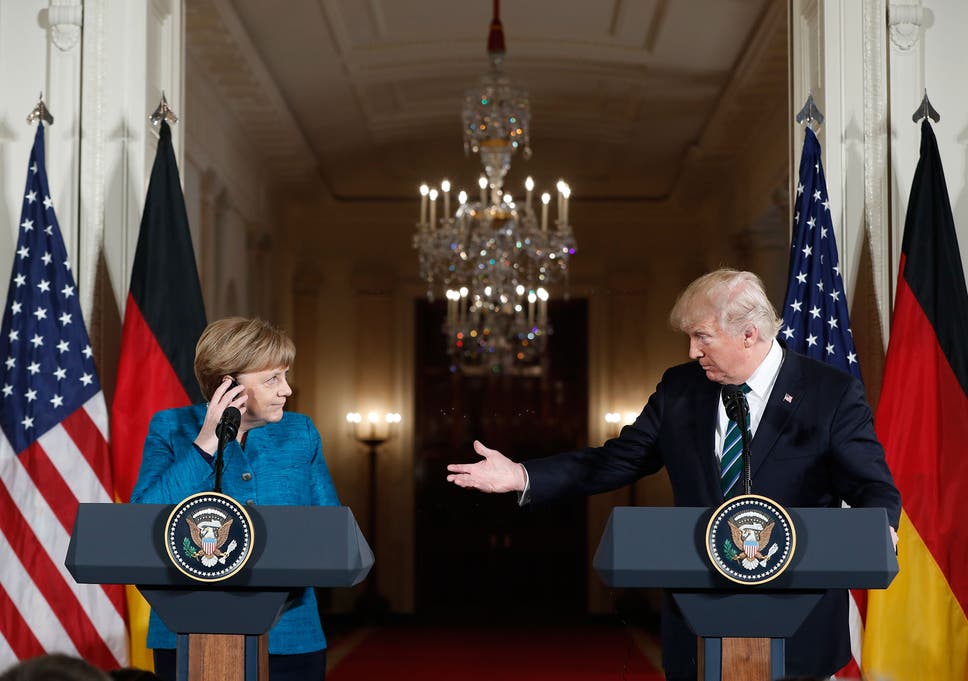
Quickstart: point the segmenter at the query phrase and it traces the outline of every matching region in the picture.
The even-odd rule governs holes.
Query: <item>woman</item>
[[[242,415],[236,439],[225,446],[222,491],[246,505],[340,505],[323,454],[319,434],[309,417],[284,411],[285,401],[292,393],[286,375],[296,353],[292,339],[263,320],[234,317],[213,322],[203,332],[196,347],[194,370],[202,392],[209,403],[161,411],[153,417],[145,443],[141,468],[131,502],[173,504],[193,494],[212,490],[214,483],[214,459],[218,439],[215,431],[224,410],[230,405],[238,408]],[[313,589],[306,589],[269,632],[270,678],[317,681],[324,679],[326,640],[322,630]],[[152,611],[146,645],[153,650],[156,672],[167,681],[175,681],[175,636]]]

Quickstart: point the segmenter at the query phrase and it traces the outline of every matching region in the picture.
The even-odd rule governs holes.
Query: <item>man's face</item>
[[[747,338],[742,333],[734,336],[722,329],[716,319],[710,316],[687,331],[690,341],[689,357],[699,361],[709,380],[722,384],[740,384],[747,380],[752,373],[749,369],[750,355]]]
[[[243,417],[249,428],[256,427],[281,420],[287,397],[291,395],[292,391],[286,379],[287,366],[262,371],[238,374],[236,378],[245,388],[248,398],[244,405],[246,409]]]

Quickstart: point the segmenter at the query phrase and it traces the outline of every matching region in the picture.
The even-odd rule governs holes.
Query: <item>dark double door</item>
[[[420,301],[416,307],[417,348],[416,369],[416,608],[422,616],[485,618],[559,617],[584,613],[586,601],[587,556],[585,499],[577,498],[543,509],[520,509],[513,494],[489,495],[456,487],[445,480],[447,463],[478,461],[472,446],[474,438],[518,461],[584,446],[587,440],[587,304],[582,300],[552,303],[548,313],[555,330],[549,341],[547,368],[541,376],[486,374],[469,376],[451,370],[441,330],[444,306]]]

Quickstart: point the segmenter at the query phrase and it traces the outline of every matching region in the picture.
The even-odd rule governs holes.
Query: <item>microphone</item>
[[[745,395],[740,387],[736,385],[724,385],[722,389],[722,401],[728,418],[736,422],[738,426],[742,427],[748,420],[749,408]]]
[[[751,458],[750,453],[751,435],[749,431],[749,405],[745,394],[740,386],[727,384],[722,387],[722,400],[727,417],[736,423],[740,431],[742,444],[744,492],[748,495],[751,491]]]
[[[220,441],[231,441],[236,437],[240,424],[241,418],[241,414],[239,409],[233,406],[228,406],[223,412],[219,423],[216,427],[216,434]]]

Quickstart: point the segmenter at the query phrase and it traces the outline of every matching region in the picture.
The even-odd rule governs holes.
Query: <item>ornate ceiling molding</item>
[[[185,4],[187,38],[185,47],[193,60],[204,68],[224,107],[225,115],[231,115],[237,122],[256,152],[266,163],[266,171],[275,182],[293,181],[303,183],[310,177],[318,176],[316,161],[306,138],[231,4],[226,0],[193,0]]]

